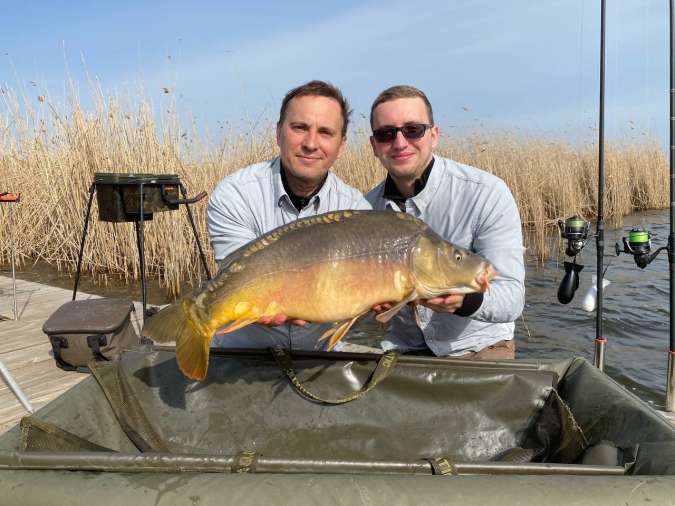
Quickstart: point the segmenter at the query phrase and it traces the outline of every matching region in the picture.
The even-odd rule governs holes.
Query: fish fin
[[[190,299],[186,299],[181,302],[175,303],[163,309],[146,321],[142,330],[142,334],[157,342],[176,341],[176,359],[179,367],[185,376],[201,381],[205,378],[209,359],[209,346],[212,336],[211,330],[200,322],[195,322],[191,315],[190,307],[195,303]]]
[[[356,318],[345,322],[340,325],[332,335],[327,346],[327,351],[331,351],[335,346],[346,334],[353,324]]]
[[[232,332],[254,323],[259,319],[256,318],[242,318],[235,320],[228,325],[218,331],[219,334],[224,334]]]
[[[385,311],[376,315],[375,319],[381,323],[385,323],[389,321],[407,304],[417,298],[417,294],[414,290],[407,298]]]
[[[181,339],[176,341],[176,356],[179,367],[185,376],[200,381],[206,377],[208,367],[209,355],[209,350],[211,335],[206,339]]]
[[[330,328],[319,337],[318,342],[321,342],[330,337],[337,331],[338,327],[339,326],[334,326]]]
[[[331,351],[342,338],[346,335],[357,319],[364,315],[367,311],[357,315],[350,320],[344,322],[337,327],[331,337],[327,347],[328,351]]]

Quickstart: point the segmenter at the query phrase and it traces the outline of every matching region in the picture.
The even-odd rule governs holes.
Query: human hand
[[[374,305],[371,309],[377,314],[388,310],[392,308],[392,303],[382,303]]]
[[[452,295],[441,296],[428,299],[419,299],[417,303],[429,308],[435,312],[453,313],[463,305],[465,294],[450,294]]]
[[[261,325],[270,326],[272,327],[281,325],[285,323],[298,326],[305,326],[307,322],[305,320],[297,319],[288,319],[288,316],[283,314],[278,314],[273,316],[264,316],[260,317],[256,323]]]

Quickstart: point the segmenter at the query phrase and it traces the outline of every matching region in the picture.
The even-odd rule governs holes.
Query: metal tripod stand
[[[104,202],[99,191],[98,197],[99,209],[99,217],[101,221],[124,222],[134,222],[139,255],[143,313],[143,320],[152,314],[147,307],[147,289],[145,277],[144,238],[145,221],[152,219],[153,212],[177,209],[179,205],[184,204],[207,279],[212,279],[199,238],[190,205],[202,200],[207,194],[203,192],[192,198],[188,198],[184,185],[178,181],[177,176],[166,176],[115,174],[97,174],[95,180],[90,187],[87,207],[78,258],[77,271],[72,299],[75,300],[80,278],[82,260],[94,195],[99,187],[113,187],[119,197],[119,202]],[[149,209],[147,196],[152,191],[154,196],[160,195],[153,204],[156,207]],[[173,191],[176,187],[180,189],[181,198],[177,198]]]

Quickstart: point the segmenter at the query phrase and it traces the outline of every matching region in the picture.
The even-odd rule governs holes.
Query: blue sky
[[[189,112],[197,126],[215,131],[219,121],[246,126],[265,118],[276,118],[281,97],[293,86],[317,77],[339,85],[352,102],[357,123],[379,91],[393,84],[413,84],[424,90],[432,101],[438,126],[447,133],[487,129],[566,139],[593,138],[597,120],[600,0],[473,0],[298,2],[285,1],[157,2],[13,1],[3,2],[0,41],[0,83],[36,96],[47,91],[52,99],[62,99],[68,75],[78,84],[82,103],[88,104],[87,74],[99,80],[105,93],[139,95],[140,90],[157,107],[172,98],[186,118]],[[607,133],[611,138],[651,137],[666,145],[668,132],[668,2],[664,0],[607,0]],[[169,98],[161,89],[165,87],[172,91]]]

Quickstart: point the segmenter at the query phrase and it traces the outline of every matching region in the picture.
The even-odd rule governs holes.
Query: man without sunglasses
[[[350,112],[348,104],[339,89],[324,81],[311,81],[288,92],[282,102],[276,130],[276,137],[280,152],[279,157],[243,168],[223,179],[210,197],[207,214],[208,231],[216,260],[220,263],[231,253],[243,245],[278,227],[301,218],[343,209],[371,209],[360,192],[346,184],[329,171],[344,148]],[[295,327],[284,323],[287,317],[279,315],[273,319],[264,318],[254,325],[223,335],[216,335],[211,345],[215,347],[240,347],[263,348],[274,346],[296,349],[315,349],[317,340],[330,326],[294,321]]]
[[[423,92],[411,86],[394,86],[380,93],[372,105],[370,120],[373,133],[370,140],[374,153],[388,172],[386,179],[365,196],[375,209],[389,209],[406,212],[420,218],[444,239],[475,252],[490,261],[498,273],[486,294],[452,295],[423,300],[417,305],[419,328],[411,308],[405,308],[391,322],[382,348],[446,356],[487,359],[515,358],[514,321],[521,313],[524,303],[524,268],[521,224],[518,210],[510,191],[502,180],[486,172],[433,154],[439,138],[439,128],[434,126],[432,106]],[[383,310],[391,306],[384,304],[374,309]]]

